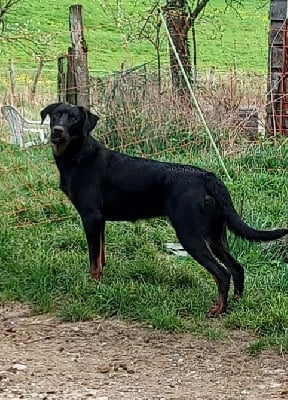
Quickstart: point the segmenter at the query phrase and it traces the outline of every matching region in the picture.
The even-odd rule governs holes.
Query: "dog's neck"
[[[76,140],[71,141],[67,147],[64,153],[58,156],[53,150],[53,155],[55,160],[66,164],[78,164],[91,156],[98,149],[103,148],[103,146],[93,138],[89,135],[90,136],[80,138]]]

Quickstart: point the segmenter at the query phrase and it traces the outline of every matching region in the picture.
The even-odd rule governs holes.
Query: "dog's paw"
[[[242,295],[243,294],[237,293],[235,293],[232,298],[233,301],[239,301],[241,299]]]
[[[216,304],[212,306],[208,312],[207,315],[208,318],[219,318],[225,313],[226,309],[222,306],[218,304]]]
[[[96,269],[92,269],[90,270],[91,278],[92,280],[96,281],[100,281],[101,279],[102,274],[102,270]]]

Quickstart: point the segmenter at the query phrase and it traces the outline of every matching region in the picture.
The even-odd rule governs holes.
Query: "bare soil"
[[[87,399],[108,400],[135,399],[140,400],[149,399],[209,399],[252,400],[288,399],[288,373],[287,356],[266,351],[256,356],[248,354],[245,349],[255,338],[249,333],[241,331],[233,331],[226,340],[210,341],[188,334],[167,334],[136,324],[130,324],[117,320],[105,320],[99,319],[89,322],[63,323],[50,315],[35,315],[25,305],[5,305],[0,307],[0,399],[55,399],[60,400]]]

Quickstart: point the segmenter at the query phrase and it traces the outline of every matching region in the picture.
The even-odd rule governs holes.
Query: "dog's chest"
[[[72,184],[71,178],[65,174],[64,173],[60,173],[60,189],[66,194],[68,198],[72,201],[73,197]]]
[[[77,197],[77,195],[82,189],[85,179],[86,178],[80,175],[78,169],[72,168],[68,170],[64,168],[61,169],[59,169],[60,175],[60,187],[63,192],[67,195],[70,200],[74,203]]]

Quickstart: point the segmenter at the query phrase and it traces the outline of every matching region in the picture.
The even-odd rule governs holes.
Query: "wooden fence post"
[[[60,55],[57,60],[58,68],[57,85],[57,89],[58,101],[61,102],[65,102],[66,98],[66,75],[64,69],[64,60],[66,60],[66,55]]]
[[[68,56],[68,66],[70,63],[71,71],[70,71],[74,76],[74,80],[76,87],[76,100],[73,95],[71,100],[77,104],[86,107],[88,110],[90,107],[90,96],[89,75],[87,57],[88,48],[84,38],[83,28],[82,5],[73,5],[69,7],[69,27],[71,34],[72,48],[70,53]],[[67,79],[71,79],[71,77],[67,76]],[[69,72],[69,65],[68,70]]]
[[[10,84],[10,89],[11,93],[10,98],[10,103],[13,105],[15,101],[16,97],[16,85],[15,72],[13,63],[12,59],[9,59],[8,69]]]
[[[74,54],[73,48],[69,47],[68,49],[67,62],[66,87],[66,101],[70,104],[79,104],[77,96],[78,89],[77,86],[75,73]]]

